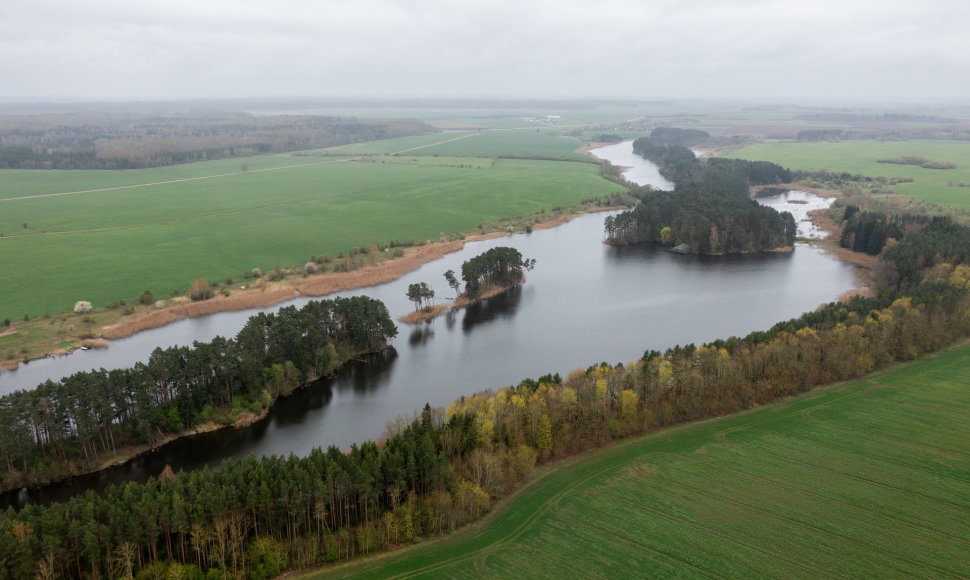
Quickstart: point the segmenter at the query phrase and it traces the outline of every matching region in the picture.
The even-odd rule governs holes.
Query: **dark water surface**
[[[548,373],[565,373],[603,361],[613,364],[635,360],[647,349],[663,350],[678,344],[699,343],[764,329],[835,299],[854,284],[852,269],[810,246],[800,245],[791,253],[713,257],[674,255],[654,246],[612,247],[602,244],[603,214],[589,214],[556,228],[469,244],[461,251],[430,263],[395,282],[342,295],[365,294],[384,301],[394,318],[414,309],[406,294],[407,285],[424,280],[436,290],[439,301],[452,295],[442,275],[448,268],[458,272],[463,261],[493,246],[512,246],[538,263],[524,284],[501,296],[417,326],[401,325],[391,351],[348,365],[336,377],[316,383],[279,402],[267,418],[248,429],[223,431],[180,440],[122,466],[49,487],[6,495],[0,505],[64,499],[81,490],[157,476],[166,465],[187,470],[220,463],[223,459],[274,454],[305,454],[315,446],[349,447],[351,443],[381,437],[385,423],[399,415],[411,415],[426,403],[444,407],[462,395],[511,384]],[[14,373],[0,375],[0,389],[31,388],[48,376],[55,379],[80,369],[129,366],[146,358],[153,347],[210,339],[217,334],[234,336],[253,312],[236,312],[188,320],[112,343],[109,349],[33,363]]]

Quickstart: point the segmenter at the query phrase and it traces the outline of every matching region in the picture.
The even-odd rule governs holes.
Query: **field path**
[[[226,173],[145,183],[95,189],[61,192],[6,198],[0,198],[0,202],[16,201],[41,198],[54,197],[130,189],[156,186],[236,176],[248,173],[259,173],[284,170],[319,165],[341,163],[360,160],[359,156],[358,157],[298,164],[245,171],[239,171]]]
[[[457,141],[478,135],[478,133],[472,133],[448,139],[433,143],[418,146],[394,152],[390,155],[397,155],[421,149],[426,148]]]

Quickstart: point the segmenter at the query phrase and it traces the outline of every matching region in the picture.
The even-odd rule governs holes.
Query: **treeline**
[[[650,139],[654,142],[662,145],[688,147],[698,144],[710,138],[710,134],[703,130],[666,127],[657,127],[650,132]]]
[[[905,165],[914,165],[930,169],[952,169],[957,168],[955,164],[948,162],[941,162],[933,161],[921,156],[904,156],[897,158],[883,158],[877,159],[877,163],[881,163]]]
[[[945,217],[933,217],[920,231],[903,236],[899,243],[887,248],[881,259],[877,276],[881,286],[898,291],[911,291],[919,285],[924,271],[941,263],[964,264],[970,262],[970,228],[960,225]]]
[[[307,115],[256,116],[243,113],[232,113],[172,116],[124,114],[87,113],[68,115],[20,115],[0,116],[0,169],[128,169],[164,166],[173,164],[319,148],[365,141],[436,132],[435,128],[420,121],[408,119],[362,119]]]
[[[536,462],[571,456],[623,436],[646,433],[675,424],[727,414],[806,391],[814,385],[857,377],[896,361],[908,360],[970,335],[968,286],[970,266],[956,254],[954,263],[929,261],[918,286],[905,295],[886,290],[880,297],[836,304],[748,337],[646,352],[639,361],[614,365],[603,363],[562,376],[551,375],[456,400],[445,413],[426,407],[415,419],[390,423],[383,442],[354,446],[347,452],[314,450],[309,456],[225,462],[213,471],[180,473],[162,481],[113,487],[100,494],[89,491],[66,502],[45,507],[32,505],[0,515],[0,578],[45,577],[202,577],[206,574],[268,578],[283,570],[328,563],[405,544],[456,528],[488,511],[494,502],[531,474]],[[919,256],[927,257],[938,242],[909,241]],[[898,247],[911,238],[938,237],[929,227],[908,234]]]
[[[517,249],[509,247],[496,247],[463,262],[461,269],[461,276],[465,284],[465,293],[471,298],[477,297],[482,290],[491,286],[509,286],[519,283],[523,278],[523,270],[531,271],[535,264],[535,259],[524,259]]]
[[[380,351],[397,332],[382,302],[362,296],[310,302],[300,310],[293,306],[281,308],[277,314],[261,313],[251,317],[235,339],[217,337],[210,342],[195,342],[192,347],[180,346],[154,350],[148,361],[126,369],[81,371],[56,382],[48,380],[33,390],[21,390],[0,398],[0,455],[3,459],[2,485],[4,489],[44,483],[94,468],[126,445],[154,445],[187,428],[215,420],[231,423],[243,410],[256,414],[272,405],[277,398],[318,377],[331,374],[340,364],[361,353]]]
[[[674,192],[635,191],[640,202],[633,210],[605,218],[605,233],[610,243],[619,244],[654,242],[669,245],[688,244],[692,253],[715,254],[766,250],[793,245],[797,231],[797,224],[789,212],[780,213],[749,198],[750,186],[790,181],[791,171],[773,163],[714,158],[703,162],[684,147],[660,145],[650,137],[634,141],[634,151],[659,165],[663,174],[677,183]]]
[[[880,255],[888,240],[893,239],[897,241],[902,238],[903,228],[902,220],[879,212],[860,211],[858,207],[853,205],[847,205],[843,215],[842,233],[840,239],[840,246],[858,252],[874,255]]]

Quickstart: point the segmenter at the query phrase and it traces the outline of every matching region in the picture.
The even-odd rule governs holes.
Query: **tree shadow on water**
[[[516,313],[522,297],[522,288],[520,284],[503,293],[491,298],[477,302],[465,308],[464,317],[462,321],[462,330],[466,333],[470,332],[474,327],[483,324],[502,318],[513,317]]]

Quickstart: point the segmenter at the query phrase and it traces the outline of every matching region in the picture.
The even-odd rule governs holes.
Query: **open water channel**
[[[854,285],[853,269],[809,245],[798,244],[794,252],[713,257],[671,254],[656,246],[613,247],[603,244],[603,214],[587,214],[559,227],[466,244],[463,250],[435,261],[391,283],[341,294],[364,294],[384,301],[394,318],[414,309],[406,294],[407,285],[424,280],[435,289],[439,302],[452,294],[442,275],[448,269],[459,271],[462,262],[494,246],[512,246],[538,263],[523,285],[503,295],[416,326],[398,325],[400,332],[389,351],[346,366],[335,378],[321,380],[278,402],[267,418],[248,429],[222,431],[179,440],[121,466],[40,489],[22,490],[0,498],[0,506],[59,500],[86,489],[157,476],[167,464],[178,470],[198,469],[231,458],[308,452],[315,446],[348,448],[352,443],[381,437],[386,422],[400,415],[410,416],[425,405],[446,406],[460,396],[556,372],[562,374],[603,361],[613,364],[635,360],[647,350],[707,341],[762,330],[833,300]],[[187,320],[111,343],[108,349],[37,361],[0,376],[0,393],[34,386],[48,378],[55,379],[81,369],[124,367],[146,359],[154,347],[208,340],[217,335],[234,336],[254,311],[219,314]],[[638,158],[617,159],[598,152],[618,165],[649,164]],[[307,299],[296,299],[289,304],[302,305]]]

